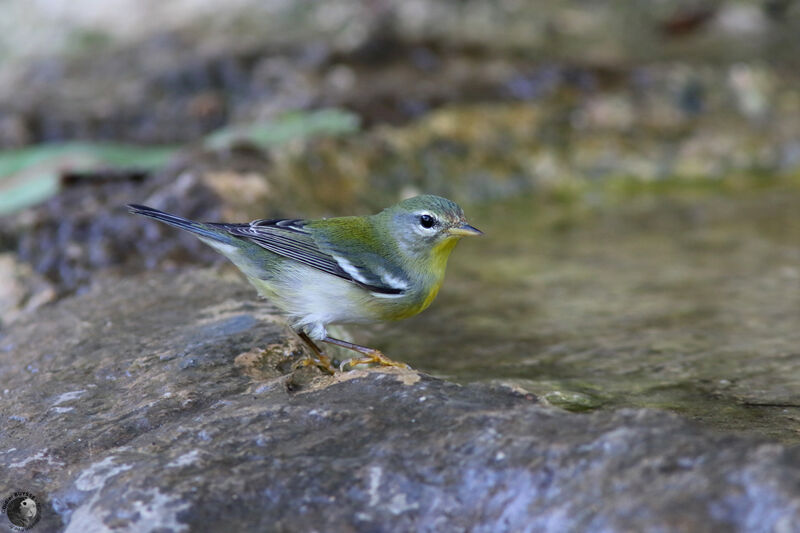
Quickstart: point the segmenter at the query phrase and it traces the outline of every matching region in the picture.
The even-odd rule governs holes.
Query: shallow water
[[[463,241],[454,251],[440,296],[428,311],[405,322],[372,328],[368,341],[419,369],[458,381],[498,381],[517,385],[553,404],[577,411],[611,407],[642,406],[672,409],[715,427],[752,432],[789,442],[800,441],[800,189],[788,185],[724,192],[685,187],[676,190],[633,194],[588,193],[578,200],[559,202],[528,197],[467,211],[472,222],[486,232],[486,238]],[[361,339],[366,332],[352,330]]]

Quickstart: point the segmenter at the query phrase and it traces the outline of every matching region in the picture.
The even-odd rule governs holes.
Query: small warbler
[[[141,205],[128,205],[132,213],[144,215],[196,234],[198,238],[231,260],[257,289],[286,313],[299,336],[308,344],[315,356],[314,363],[332,373],[331,359],[323,354],[314,341],[321,341],[359,352],[363,357],[348,361],[351,368],[357,364],[374,363],[391,366],[407,366],[389,359],[377,350],[330,337],[325,329],[328,324],[367,323],[408,318],[426,309],[436,297],[443,279],[448,258],[460,237],[482,235],[480,231],[467,223],[463,211],[456,203],[438,196],[422,195],[405,200],[372,216],[354,216],[315,220],[287,219],[257,220],[246,224],[200,223]]]

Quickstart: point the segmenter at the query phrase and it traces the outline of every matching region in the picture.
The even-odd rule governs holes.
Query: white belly
[[[369,308],[368,301],[372,297],[370,293],[354,284],[337,277],[303,265],[295,264],[283,271],[280,280],[264,280],[248,276],[250,281],[262,295],[266,297],[287,313],[294,327],[305,329],[311,338],[318,340],[327,336],[325,326],[334,323],[366,323],[375,322],[376,318],[368,313]]]

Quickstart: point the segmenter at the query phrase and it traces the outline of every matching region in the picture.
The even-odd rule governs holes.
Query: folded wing
[[[328,244],[322,249],[303,219],[275,219],[273,220],[257,220],[247,224],[223,224],[211,223],[207,225],[227,231],[231,235],[248,240],[274,253],[351,282],[373,292],[389,295],[399,295],[403,293],[408,284],[402,275],[396,272],[390,272],[385,268],[376,268],[368,253],[354,253],[350,251],[346,254],[338,254]]]

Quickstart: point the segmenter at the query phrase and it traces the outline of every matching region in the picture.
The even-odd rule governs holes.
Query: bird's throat
[[[420,311],[426,309],[434,300],[438,294],[440,288],[444,277],[448,259],[453,249],[460,239],[457,237],[452,237],[446,239],[439,243],[432,249],[431,258],[431,271],[434,278],[434,282],[420,307]]]
[[[434,246],[431,252],[431,264],[432,270],[436,275],[437,277],[442,278],[444,275],[448,259],[452,251],[460,239],[457,237],[450,237]]]

